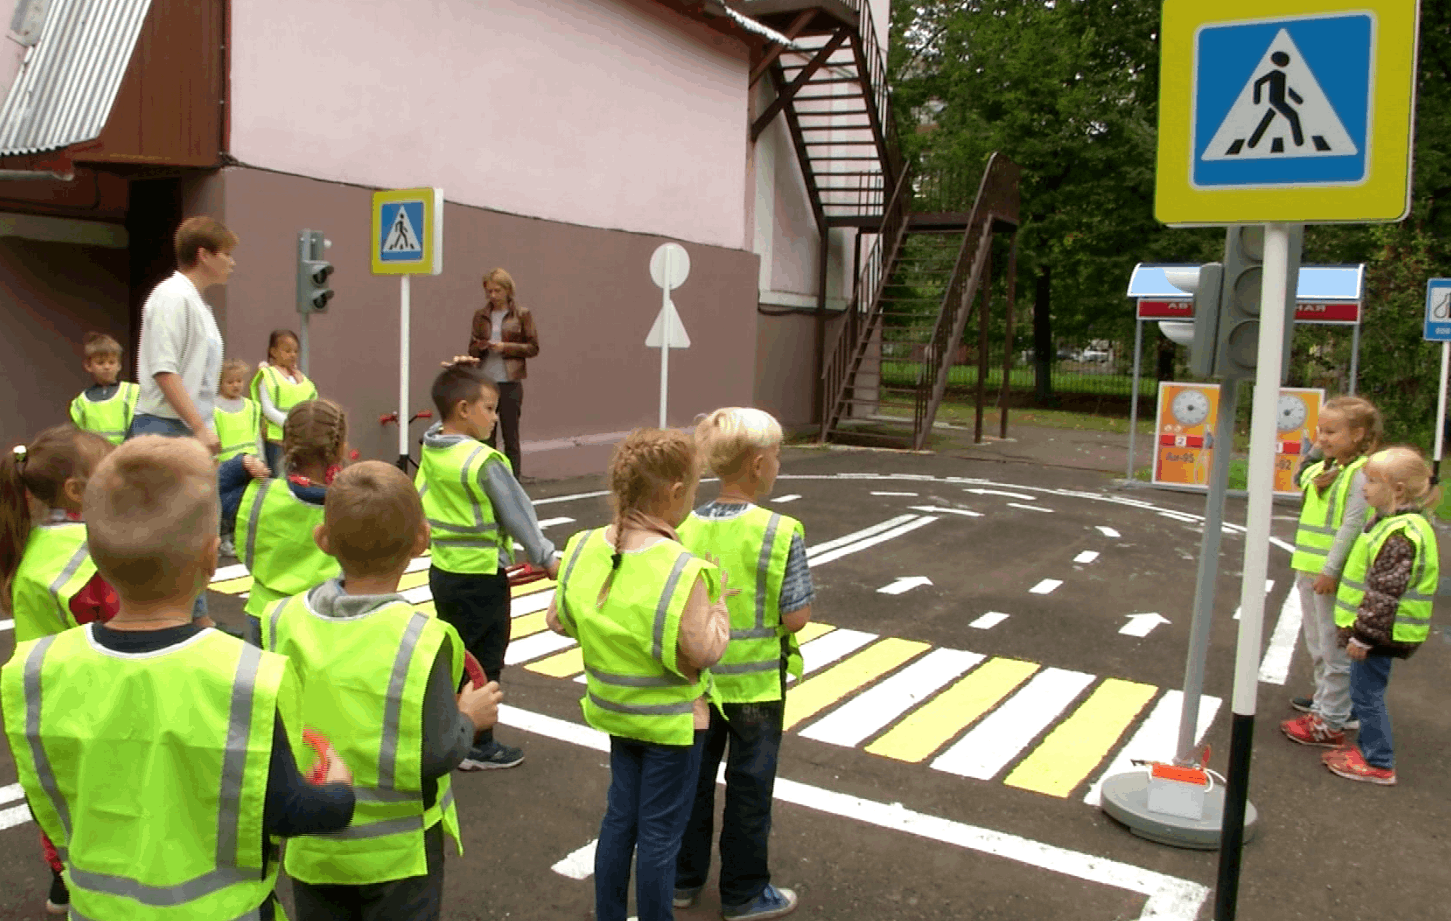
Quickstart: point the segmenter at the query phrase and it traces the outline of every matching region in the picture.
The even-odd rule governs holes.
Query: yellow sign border
[[[1181,227],[1274,222],[1311,223],[1352,222],[1395,222],[1403,219],[1410,211],[1414,105],[1417,67],[1419,4],[1416,0],[1374,0],[1330,2],[1323,0],[1165,0],[1161,32],[1162,40],[1155,215],[1164,224]],[[1192,182],[1192,128],[1195,38],[1202,27],[1300,17],[1321,17],[1338,14],[1370,13],[1375,19],[1371,66],[1372,118],[1366,180],[1359,184],[1222,190],[1195,188]]]
[[[426,187],[409,189],[375,191],[372,196],[371,217],[370,255],[373,273],[379,275],[440,274],[442,270],[442,216],[443,198],[441,189]],[[424,214],[423,226],[417,229],[422,237],[423,249],[421,258],[415,262],[384,262],[380,257],[380,240],[382,232],[381,209],[385,204],[422,201]]]

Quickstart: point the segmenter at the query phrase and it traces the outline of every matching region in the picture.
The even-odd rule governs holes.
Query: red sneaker
[[[1358,748],[1351,748],[1341,751],[1333,751],[1322,756],[1322,761],[1332,773],[1352,780],[1388,786],[1397,784],[1395,770],[1373,767],[1366,762]]]
[[[1345,733],[1340,730],[1332,730],[1316,715],[1312,713],[1294,719],[1283,721],[1279,726],[1289,739],[1300,744],[1323,747],[1339,748],[1345,745]]]

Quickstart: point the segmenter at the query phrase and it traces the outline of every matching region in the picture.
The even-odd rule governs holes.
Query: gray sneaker
[[[698,901],[704,886],[686,888],[675,888],[672,903],[673,907],[679,909],[693,908]]]
[[[459,765],[460,770],[469,772],[513,768],[522,763],[524,759],[524,753],[520,749],[503,745],[494,741],[485,745],[475,746]]]
[[[725,921],[760,921],[782,917],[794,911],[797,906],[798,898],[793,890],[781,888],[768,884],[760,895],[752,902],[746,905],[723,907],[722,914]]]

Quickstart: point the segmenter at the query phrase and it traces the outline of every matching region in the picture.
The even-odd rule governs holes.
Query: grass
[[[1094,370],[1071,371],[1056,365],[1051,376],[1054,392],[1068,394],[1104,394],[1128,397],[1132,390],[1132,375],[1105,372]],[[890,386],[914,386],[920,374],[921,362],[887,360],[882,363],[882,376]],[[975,387],[978,379],[977,367],[973,365],[954,365],[949,372],[949,387]],[[1033,367],[1017,367],[1010,372],[1009,383],[1011,389],[1032,391],[1036,385],[1036,373]],[[1001,366],[989,367],[986,386],[991,391],[1001,387],[1003,370]],[[1158,382],[1150,377],[1140,377],[1139,391],[1142,396],[1151,397],[1157,394]]]

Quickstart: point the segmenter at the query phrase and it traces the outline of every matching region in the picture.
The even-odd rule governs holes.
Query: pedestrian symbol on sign
[[[1358,149],[1322,88],[1286,29],[1280,28],[1200,158],[1205,161],[1242,160],[1290,157],[1343,156],[1358,154]]]
[[[422,251],[421,240],[415,228],[409,219],[407,203],[399,203],[383,244],[383,253],[418,253]]]

